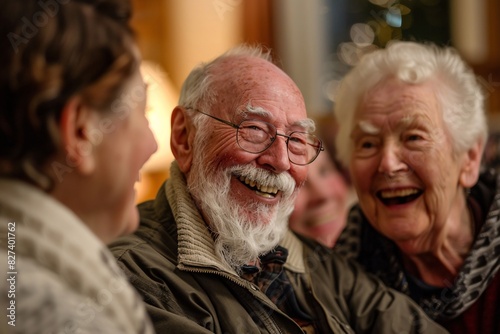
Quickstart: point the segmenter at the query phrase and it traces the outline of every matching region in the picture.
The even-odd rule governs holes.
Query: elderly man
[[[173,111],[171,145],[176,161],[172,165],[170,178],[160,190],[155,200],[140,205],[142,220],[139,230],[135,235],[116,242],[111,249],[132,282],[143,296],[157,331],[161,333],[324,333],[442,333],[443,329],[428,319],[420,309],[407,297],[384,287],[378,280],[365,276],[356,265],[346,263],[328,249],[312,241],[302,241],[287,230],[288,216],[292,210],[296,192],[305,180],[308,166],[322,150],[322,143],[312,133],[315,124],[307,118],[303,97],[291,79],[270,61],[270,56],[259,49],[239,47],[192,71],[182,88],[179,106]]]
[[[336,105],[339,118],[343,120],[337,139],[340,156],[348,166],[360,202],[351,211],[347,225],[336,247],[338,251],[357,260],[369,271],[377,275],[388,285],[408,294],[418,302],[426,312],[452,333],[500,334],[500,177],[489,171],[480,174],[480,163],[487,132],[481,89],[473,72],[453,49],[407,42],[398,42],[367,56],[344,79]]]

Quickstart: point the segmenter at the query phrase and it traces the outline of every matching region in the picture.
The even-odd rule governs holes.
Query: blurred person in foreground
[[[271,62],[270,54],[258,48],[240,46],[194,69],[183,84],[179,105],[173,111],[171,125],[171,147],[176,160],[171,166],[170,177],[160,189],[156,199],[140,204],[141,225],[135,234],[119,239],[110,246],[119,263],[143,297],[158,333],[340,333],[442,333],[443,329],[430,321],[411,299],[385,287],[377,280],[366,275],[354,264],[349,264],[331,250],[311,240],[303,241],[288,230],[288,219],[293,207],[296,193],[307,177],[307,167],[322,150],[322,142],[312,134],[314,122],[307,118],[304,100],[298,88],[286,74]]]
[[[294,209],[289,220],[289,227],[294,231],[300,234],[311,238],[330,248],[334,246],[337,239],[345,226],[350,203],[352,202],[351,189],[347,179],[339,168],[329,150],[325,150],[325,153],[319,155],[315,161],[309,165],[307,178],[297,195],[295,202]]]
[[[6,333],[153,333],[153,328],[138,294],[128,282],[105,245],[117,237],[135,231],[139,218],[135,202],[134,185],[138,178],[139,169],[156,149],[156,143],[144,115],[146,87],[139,73],[140,56],[129,26],[130,4],[126,1],[70,1],[63,4],[55,2],[3,0],[0,6],[0,67],[0,228],[2,268],[8,274],[1,279],[0,300],[3,312],[0,332]]]
[[[453,333],[500,333],[500,188],[500,178],[490,171],[480,174],[481,158],[487,134],[483,95],[473,72],[452,48],[411,42],[395,42],[386,48],[369,54],[343,79],[335,107],[341,121],[337,144],[340,159],[349,167],[352,182],[360,202],[350,212],[347,225],[336,246],[337,251],[359,261],[365,269],[382,279],[384,283],[412,297],[433,318]]]

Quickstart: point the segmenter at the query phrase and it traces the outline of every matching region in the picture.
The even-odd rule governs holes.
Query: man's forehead
[[[254,106],[250,103],[247,103],[245,107],[240,110],[239,114],[246,118],[255,116],[255,117],[271,119],[274,118],[273,113],[265,108],[260,106]],[[311,132],[315,131],[315,123],[312,119],[308,118],[304,118],[293,122],[290,126],[295,127],[300,127],[304,129],[304,131]]]

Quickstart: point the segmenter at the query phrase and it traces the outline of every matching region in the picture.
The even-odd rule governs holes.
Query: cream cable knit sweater
[[[106,247],[72,212],[55,200],[41,191],[22,182],[0,179],[0,273],[4,274],[0,282],[0,306],[1,312],[0,333],[154,333],[139,296],[129,284]],[[9,269],[7,262],[8,255],[15,255],[15,265]],[[7,275],[15,280],[6,281],[5,274],[9,272],[15,272]],[[11,305],[15,305],[15,311],[7,310]],[[8,292],[14,289],[14,294]]]

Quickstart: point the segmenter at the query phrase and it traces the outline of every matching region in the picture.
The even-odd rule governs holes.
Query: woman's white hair
[[[464,152],[470,148],[479,140],[485,142],[487,135],[487,127],[484,106],[484,95],[471,68],[466,64],[452,47],[440,47],[430,44],[397,41],[389,44],[386,48],[375,51],[363,57],[358,65],[345,76],[336,95],[335,106],[335,111],[340,127],[336,142],[339,160],[347,166],[353,149],[353,144],[350,138],[350,134],[353,128],[354,115],[365,93],[387,77],[395,77],[403,82],[411,84],[418,84],[432,80],[436,84],[436,96],[441,107],[444,122],[453,144],[454,153]]]

